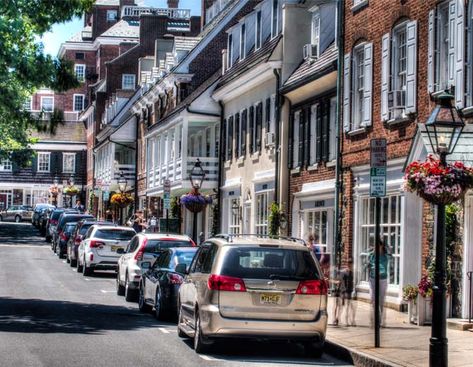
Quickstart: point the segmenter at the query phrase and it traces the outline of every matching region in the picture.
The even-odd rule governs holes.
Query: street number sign
[[[370,197],[382,197],[386,196],[386,172],[387,150],[387,146],[386,139],[372,139],[370,145]]]

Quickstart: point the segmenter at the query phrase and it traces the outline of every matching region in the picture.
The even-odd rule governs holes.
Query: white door
[[[243,225],[243,233],[248,234],[252,233],[251,232],[251,203],[249,204],[245,204],[244,208]]]

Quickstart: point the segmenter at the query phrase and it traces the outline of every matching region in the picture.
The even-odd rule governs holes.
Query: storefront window
[[[315,236],[317,244],[318,244],[320,249],[325,253],[331,255],[331,247],[326,240],[329,238],[328,233],[328,210],[318,210],[316,211],[306,211],[303,217],[304,222],[305,222],[303,238],[307,239],[311,233]]]
[[[269,192],[257,193],[256,196],[256,224],[255,222],[256,233],[264,235],[268,234],[268,214],[270,202],[270,195],[273,192]]]
[[[388,267],[389,281],[389,285],[399,285],[400,271],[401,233],[401,195],[391,195],[381,198],[381,235],[388,248],[392,256],[391,260]],[[359,281],[368,281],[368,270],[367,266],[369,253],[374,249],[375,213],[375,198],[361,198],[361,205],[360,228],[360,243],[358,247],[360,266],[358,267],[360,272]]]
[[[240,208],[240,200],[239,198],[236,198],[229,200],[230,206],[230,212],[229,233],[232,234],[239,234],[240,232],[241,213]]]

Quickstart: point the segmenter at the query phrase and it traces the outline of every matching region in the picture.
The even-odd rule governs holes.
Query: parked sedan
[[[117,283],[117,295],[125,295],[126,301],[134,301],[136,299],[141,277],[141,261],[149,261],[152,266],[156,258],[166,249],[174,247],[192,247],[196,245],[191,238],[185,235],[177,235],[146,233],[139,233],[131,240],[126,250],[120,253],[124,253],[119,260],[118,264]]]
[[[33,210],[33,213],[31,218],[32,224],[36,227],[38,227],[39,223],[39,219],[42,209],[53,208],[55,208],[55,206],[50,204],[44,203],[39,203],[41,204],[36,204]]]
[[[58,243],[56,247],[56,252],[59,258],[62,259],[66,253],[67,247],[67,243],[69,239],[74,231],[77,224],[77,222],[67,222],[59,237]]]
[[[60,236],[66,223],[73,222],[77,222],[82,219],[93,219],[95,218],[91,215],[85,214],[72,213],[67,210],[59,216],[57,227],[55,232],[53,232],[52,245],[53,252],[56,252],[56,248],[59,241]]]
[[[47,243],[48,242],[50,242],[53,238],[57,228],[59,218],[62,214],[66,212],[69,213],[77,213],[78,215],[78,211],[74,209],[54,208],[52,209],[48,209],[50,212],[47,225],[46,226],[46,234],[45,234]]]
[[[120,256],[118,249],[125,249],[131,239],[136,233],[132,228],[121,226],[92,225],[89,229],[81,242],[78,251],[78,271],[82,271],[84,276],[91,275],[96,269],[101,270],[116,270],[118,266],[118,260]]]
[[[13,205],[15,206],[11,206],[4,211],[0,211],[0,221],[7,221],[9,220],[14,221],[18,223],[26,219],[28,219],[28,220],[32,218],[32,214],[33,212],[32,207],[24,205]]]
[[[142,275],[139,290],[139,309],[143,312],[150,312],[154,306],[156,319],[161,319],[169,316],[173,317],[177,316],[177,301],[179,288],[183,281],[188,267],[189,267],[198,248],[196,247],[182,247],[178,248],[172,248],[164,250],[151,268]],[[149,266],[150,262],[143,262],[142,265]]]

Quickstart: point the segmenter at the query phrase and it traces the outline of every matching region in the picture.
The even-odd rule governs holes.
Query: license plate
[[[112,252],[116,252],[117,250],[121,248],[121,246],[111,246],[111,250]]]
[[[273,305],[281,304],[281,295],[277,294],[261,294],[260,299],[260,303],[263,304],[275,304]]]

